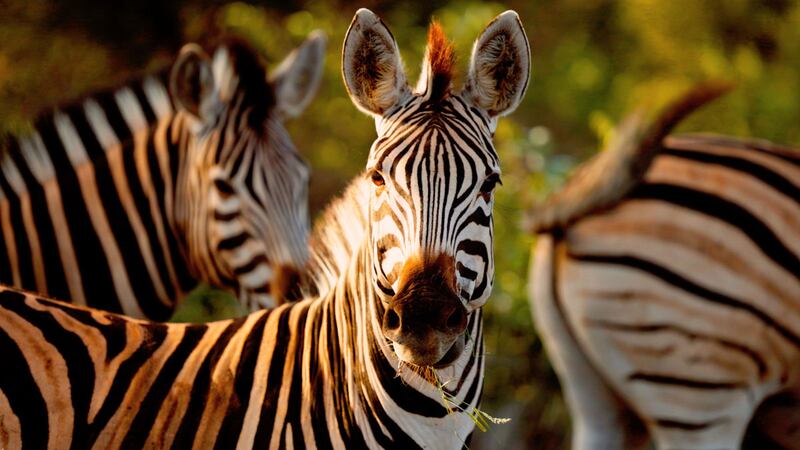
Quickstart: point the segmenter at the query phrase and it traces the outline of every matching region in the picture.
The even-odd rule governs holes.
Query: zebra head
[[[176,222],[191,268],[199,278],[213,285],[231,287],[250,310],[272,305],[286,297],[299,281],[298,270],[306,262],[308,230],[307,192],[309,169],[295,148],[283,124],[284,119],[297,116],[311,100],[321,79],[325,42],[325,36],[316,31],[283,61],[269,78],[257,55],[243,44],[235,41],[219,46],[210,57],[198,45],[190,44],[184,47],[170,74],[170,90],[178,111],[176,119],[184,122],[181,133],[173,133],[171,140],[177,141],[183,162],[178,169],[174,205]]]
[[[358,10],[345,39],[343,53],[343,76],[351,98],[358,108],[375,118],[378,137],[370,149],[366,173],[373,185],[370,197],[370,231],[373,280],[380,303],[382,334],[391,341],[399,360],[417,365],[444,367],[454,361],[464,349],[466,329],[472,314],[489,299],[494,276],[492,212],[495,186],[500,183],[500,166],[492,141],[498,117],[511,112],[520,103],[529,81],[530,55],[526,34],[516,13],[510,10],[493,19],[475,42],[465,85],[460,91],[451,90],[454,52],[438,24],[431,24],[421,75],[415,89],[408,86],[396,42],[385,24],[368,9]]]

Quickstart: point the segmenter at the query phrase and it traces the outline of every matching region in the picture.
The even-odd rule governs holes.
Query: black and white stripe
[[[456,357],[464,345],[466,324],[490,296],[494,273],[492,213],[494,189],[500,180],[499,161],[491,140],[499,117],[514,110],[527,89],[530,60],[527,38],[517,15],[510,10],[494,19],[476,40],[465,85],[460,92],[452,91],[453,51],[438,23],[431,24],[420,78],[414,90],[407,84],[397,44],[385,24],[370,11],[360,10],[350,26],[343,49],[343,75],[350,97],[361,110],[374,117],[378,136],[371,148],[364,175],[372,185],[351,187],[348,194],[366,206],[342,230],[367,225],[373,251],[370,273],[381,301],[382,330],[403,362],[424,366],[441,365]],[[336,237],[339,230],[327,231],[326,241],[341,244],[327,245],[326,251],[312,256],[312,267],[320,268],[322,292],[331,285],[336,273],[343,272],[329,258],[354,246],[351,240]]]
[[[363,275],[370,253],[364,247],[353,260],[352,268],[329,296],[257,312],[236,320],[193,325],[144,322],[47,300],[8,289],[0,289],[0,347],[6,360],[0,378],[0,447],[9,448],[181,448],[461,448],[474,423],[466,413],[448,413],[458,405],[469,411],[478,403],[482,386],[483,358],[480,311],[473,316],[469,326],[472,339],[461,357],[449,367],[436,371],[453,403],[443,403],[439,389],[407,367],[399,368],[399,361],[381,335],[371,279]]]
[[[144,322],[42,299],[8,289],[0,291],[0,348],[7,357],[7,368],[0,376],[0,445],[11,448],[57,444],[64,447],[143,448],[463,448],[474,426],[473,417],[481,395],[484,369],[481,308],[470,311],[450,358],[420,367],[397,351],[399,343],[386,338],[386,311],[395,308],[406,290],[438,290],[465,308],[454,289],[457,275],[454,254],[431,260],[411,254],[405,256],[415,279],[400,286],[397,297],[386,303],[375,269],[380,245],[373,231],[383,203],[370,172],[356,179],[346,195],[331,206],[313,240],[322,272],[310,274],[314,280],[327,280],[322,295],[234,320],[192,325]],[[473,106],[468,113],[458,110],[467,101],[455,97],[442,104],[443,110],[463,114],[461,121],[479,116],[470,135],[487,137],[483,147],[444,144],[427,149],[431,155],[472,166],[475,178],[496,168],[496,156],[490,142],[489,115]],[[455,202],[491,216],[491,193],[481,193],[480,185],[464,187],[457,199],[442,194],[407,203],[415,208],[454,209]],[[411,192],[420,192],[424,186],[461,186],[463,173],[439,164],[404,180]],[[431,227],[431,232],[413,233],[410,239],[431,243],[435,222],[419,220],[434,213],[409,216],[409,226]],[[349,33],[382,23],[372,12],[359,9]],[[386,127],[371,154],[371,158],[392,157],[392,147],[384,148],[379,143],[393,141],[394,133]],[[507,27],[519,26],[517,15],[507,11],[492,24]],[[439,118],[426,114],[416,122],[421,137]],[[430,324],[405,315],[405,326],[416,326],[421,333]],[[447,306],[435,302],[442,299],[422,295],[431,311]],[[431,159],[422,150],[412,158],[424,165]],[[415,147],[430,145],[427,137],[409,143]],[[491,251],[491,232],[480,242]],[[324,239],[342,231],[351,235],[330,240]],[[470,223],[468,214],[461,214],[459,223]]]
[[[782,448],[798,448],[800,419],[800,303],[800,153],[765,142],[714,136],[679,136],[667,138],[642,180],[609,211],[587,215],[568,227],[539,236],[532,273],[532,297],[537,325],[564,386],[575,423],[574,449],[632,448],[633,442],[647,442],[640,429],[622,425],[631,417],[639,417],[659,448],[738,449],[752,419],[762,436]]]
[[[282,125],[285,101],[303,102],[312,96],[319,75],[306,76],[307,92],[301,97],[284,99],[293,70],[314,70],[321,65],[323,39],[317,34],[289,58],[282,71],[269,81],[257,56],[239,42],[221,45],[210,59],[196,46],[187,46],[172,69],[174,95],[166,88],[167,76],[151,76],[112,91],[99,93],[39,118],[30,134],[6,140],[0,152],[0,282],[72,300],[76,303],[157,321],[169,318],[178,300],[199,281],[235,291],[249,309],[271,304],[274,299],[269,287],[304,264],[306,256],[308,171]],[[182,87],[194,83],[195,89],[187,93]]]

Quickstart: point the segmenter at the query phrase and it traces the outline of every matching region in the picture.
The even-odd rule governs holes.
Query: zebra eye
[[[495,188],[497,184],[502,184],[502,183],[498,174],[490,174],[484,181],[480,189],[480,193],[484,195],[490,195]]]
[[[371,178],[372,183],[377,187],[381,187],[385,185],[385,181],[383,177],[380,173],[379,171],[375,170],[371,173],[370,179]]]

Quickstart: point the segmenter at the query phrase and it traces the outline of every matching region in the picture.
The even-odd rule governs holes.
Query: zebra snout
[[[453,347],[458,338],[463,336],[467,326],[467,311],[457,297],[450,295],[443,297],[412,296],[405,296],[401,293],[390,304],[384,312],[382,323],[383,335],[394,343],[396,352],[401,360],[418,365],[433,365],[440,364]],[[452,358],[447,358],[449,363]]]
[[[410,334],[427,329],[447,335],[460,335],[465,331],[467,324],[467,312],[459,300],[455,302],[446,300],[419,299],[419,300],[402,303],[393,302],[386,310],[383,317],[383,326],[384,332],[396,335],[401,338],[403,334]]]
[[[400,274],[400,287],[385,309],[381,323],[384,336],[393,342],[395,352],[401,360],[418,365],[447,365],[460,355],[468,320],[468,311],[459,297],[455,277],[454,258],[447,254],[442,253],[437,255],[427,255],[409,258],[405,263]]]

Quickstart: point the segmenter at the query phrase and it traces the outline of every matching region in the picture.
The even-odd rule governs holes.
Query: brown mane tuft
[[[450,85],[454,75],[455,55],[453,44],[448,40],[441,26],[438,21],[434,20],[429,27],[427,43],[427,56],[430,67],[430,81],[429,86],[431,91],[430,100],[435,101],[443,99],[449,94],[450,89]]]

